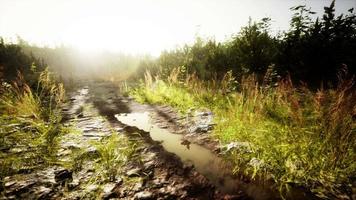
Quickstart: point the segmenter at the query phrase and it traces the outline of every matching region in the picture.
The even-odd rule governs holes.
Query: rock
[[[168,184],[169,182],[164,180],[163,178],[157,178],[152,181],[153,185],[150,187],[155,188],[162,188],[163,186]]]
[[[155,159],[157,155],[158,154],[150,152],[148,153],[143,155],[143,156],[142,160],[146,162],[148,161],[155,160]],[[146,149],[145,150],[146,152]]]
[[[220,149],[222,149],[221,153],[224,154],[228,153],[229,152],[234,149],[239,150],[237,151],[241,151],[245,153],[252,153],[251,146],[252,145],[248,142],[232,142],[228,144],[220,147]]]
[[[5,188],[8,188],[16,184],[16,181],[8,181],[10,182],[6,182],[4,185]]]
[[[117,132],[123,132],[124,130],[124,128],[120,127],[119,127],[115,129]]]
[[[159,128],[163,129],[167,129],[168,127],[168,126],[164,124],[160,124],[159,127]]]
[[[199,124],[197,125],[192,127],[188,130],[192,133],[206,133],[211,130],[213,129],[212,125],[208,124]]]
[[[57,154],[58,157],[59,155],[59,157],[68,155],[72,153],[72,151],[68,149],[60,149]]]
[[[88,185],[86,188],[87,191],[90,192],[94,192],[99,189],[99,186],[94,184],[90,184],[92,185]]]
[[[72,190],[80,185],[79,180],[77,179],[73,180],[72,182],[68,183],[68,189]]]
[[[71,149],[79,149],[83,147],[79,144],[75,142],[71,141],[67,141],[65,142],[64,142],[60,145],[64,148]]]
[[[73,180],[72,175],[73,172],[70,171],[66,169],[62,169],[64,170],[55,171],[54,174],[55,172],[55,181],[59,183],[60,183],[64,182],[68,180],[71,181]]]
[[[36,188],[35,196],[36,194],[36,199],[48,199],[52,194],[53,190],[49,188],[42,186],[40,186],[37,190]]]
[[[115,197],[114,191],[117,185],[116,183],[108,183],[104,185],[103,188],[103,193],[102,198],[105,199],[109,199]]]
[[[134,185],[132,190],[138,192],[136,191],[140,191],[143,190],[144,182],[142,179]]]
[[[149,161],[145,163],[144,164],[144,169],[151,169],[155,167],[155,161],[151,160],[152,161]]]
[[[135,168],[133,169],[132,169],[126,172],[126,175],[129,177],[139,177],[140,175],[141,169],[139,168]]]
[[[134,199],[141,200],[153,199],[153,193],[152,193],[148,191],[141,191],[143,192],[136,193],[134,197]]]
[[[86,154],[90,155],[88,154],[95,156],[99,156],[100,154],[96,147],[92,146],[91,146],[87,148],[86,153]]]
[[[203,112],[195,111],[194,116],[207,116],[212,115],[212,112]]]
[[[97,132],[84,132],[83,135],[84,137],[95,138],[100,138],[106,136],[104,134]]]
[[[27,180],[23,181],[19,181],[15,183],[17,184],[9,184],[12,185],[7,188],[5,188],[6,190],[6,195],[10,195],[14,194],[15,195],[19,195],[28,191],[36,184],[36,181],[34,180]]]

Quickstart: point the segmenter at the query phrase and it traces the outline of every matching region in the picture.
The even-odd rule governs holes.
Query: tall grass
[[[54,81],[54,76],[47,70],[39,72],[39,77],[37,86],[29,87],[21,73],[18,73],[17,79],[11,83],[3,82],[1,86],[0,107],[0,121],[1,125],[0,132],[0,147],[3,150],[10,149],[19,149],[18,153],[14,153],[5,151],[1,151],[0,155],[1,163],[0,179],[8,175],[15,173],[21,169],[32,169],[40,166],[39,163],[48,163],[53,162],[53,155],[56,151],[57,136],[66,131],[60,124],[61,117],[60,112],[60,106],[64,99],[64,92],[63,85]]]
[[[289,76],[274,83],[271,73],[267,73],[263,83],[259,84],[255,76],[244,77],[238,84],[229,71],[222,80],[201,81],[194,75],[183,76],[177,68],[171,74],[167,80],[162,80],[157,76],[154,80],[147,72],[145,82],[138,88],[132,90],[131,94],[139,100],[151,103],[169,104],[184,112],[188,109],[195,108],[208,108],[214,112],[216,126],[211,137],[218,138],[221,144],[226,144],[232,142],[246,142],[250,145],[251,151],[236,149],[230,152],[228,158],[235,164],[234,173],[247,174],[251,179],[270,180],[275,182],[282,194],[286,192],[291,185],[304,187],[310,190],[322,198],[333,198],[346,193],[350,190],[351,179],[356,177],[355,151],[356,147],[356,124],[355,120],[356,112],[356,96],[354,88],[354,79],[347,76],[347,71],[341,71],[339,75],[339,83],[336,88],[326,90],[322,88],[316,91],[311,91],[305,86],[294,86]]]
[[[114,132],[111,136],[104,141],[95,144],[99,154],[99,159],[96,164],[96,168],[99,173],[104,180],[114,181],[119,177],[117,177],[122,171],[123,166],[127,163],[134,153],[136,148],[135,143],[129,141],[126,137],[122,135],[118,135]]]

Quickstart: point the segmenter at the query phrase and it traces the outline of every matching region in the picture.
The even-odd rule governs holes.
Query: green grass
[[[356,113],[356,95],[352,92],[353,80],[341,79],[338,87],[332,90],[320,90],[313,92],[304,87],[294,87],[290,79],[281,80],[276,87],[258,84],[254,77],[244,78],[239,84],[240,88],[239,92],[229,92],[234,80],[228,73],[222,81],[203,82],[195,77],[188,76],[182,81],[169,79],[153,81],[146,73],[146,81],[138,87],[131,90],[131,95],[141,102],[164,104],[169,104],[184,113],[187,109],[196,108],[207,108],[213,111],[216,125],[211,137],[218,138],[221,144],[225,144],[236,141],[249,143],[253,152],[248,152],[235,150],[229,153],[228,157],[235,165],[234,172],[246,175],[253,179],[273,180],[282,194],[286,193],[291,185],[304,187],[310,190],[320,197],[325,198],[334,198],[346,193],[350,189],[351,179],[356,177],[355,151],[356,147],[356,123],[354,117]],[[263,164],[255,165],[251,164],[251,160],[258,161]],[[171,77],[178,77],[177,72],[173,71]]]
[[[64,93],[63,86],[53,81],[53,76],[46,70],[40,73],[37,88],[30,88],[26,83],[20,73],[17,78],[12,84],[2,83],[0,101],[0,122],[1,126],[0,131],[0,147],[3,151],[0,151],[0,180],[9,175],[15,174],[20,170],[30,170],[39,168],[52,163],[56,162],[55,155],[57,148],[58,136],[67,132],[67,129],[60,124],[61,117],[60,112],[60,105],[64,97]]]
[[[89,151],[86,149],[76,149],[70,154],[71,159],[67,161],[67,167],[73,171],[78,172],[82,170],[86,167],[90,167],[93,173],[89,179],[81,181],[80,191],[78,191],[81,197],[81,198],[98,199],[102,198],[103,186],[108,183],[114,183],[121,179],[125,182],[125,186],[132,185],[138,181],[131,177],[125,177],[124,170],[127,163],[132,162],[139,161],[140,157],[136,153],[137,141],[131,141],[125,136],[113,131],[111,135],[103,140],[90,142],[90,143],[94,151]],[[85,191],[85,189],[93,186],[97,187],[97,190],[89,191]]]
[[[123,167],[128,161],[132,159],[136,149],[136,143],[129,141],[125,136],[121,135],[117,135],[117,133],[113,133],[110,137],[103,141],[95,143],[95,146],[98,152],[98,158],[97,162],[95,166],[96,170],[99,174],[104,180],[115,181],[118,175],[122,173]]]

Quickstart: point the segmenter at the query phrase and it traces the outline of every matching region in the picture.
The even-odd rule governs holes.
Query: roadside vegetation
[[[313,12],[303,5],[292,8],[293,13],[290,31],[273,36],[269,33],[269,19],[265,18],[259,22],[251,22],[240,33],[223,43],[198,38],[195,44],[169,52],[165,52],[156,60],[142,62],[136,78],[141,79],[141,83],[129,92],[137,101],[155,104],[167,104],[174,107],[183,114],[194,109],[208,109],[213,112],[216,125],[210,137],[219,139],[221,144],[239,143],[248,144],[247,149],[236,148],[227,155],[227,159],[234,163],[234,173],[246,175],[252,179],[273,182],[283,196],[291,187],[302,187],[322,198],[340,198],[344,195],[350,195],[356,169],[355,157],[356,139],[356,100],[354,75],[355,73],[356,17],[351,8],[348,15],[335,16],[335,1],[329,7],[325,7],[324,17],[312,20]]]
[[[0,106],[1,110],[0,121],[1,125],[0,132],[0,156],[1,161],[0,172],[0,178],[2,181],[4,177],[18,173],[20,171],[29,171],[57,162],[54,158],[57,148],[57,139],[59,135],[63,134],[67,131],[61,124],[60,106],[64,99],[64,92],[63,85],[54,81],[51,73],[46,69],[40,72],[35,72],[35,66],[32,66],[33,70],[32,75],[37,77],[37,83],[32,89],[27,83],[24,76],[19,72],[16,79],[11,82],[3,81],[1,87]]]
[[[147,72],[145,84],[133,90],[129,93],[141,102],[145,102],[171,105],[183,113],[193,109],[208,109],[213,112],[216,125],[214,129],[212,137],[218,139],[222,145],[234,142],[247,142],[249,146],[249,151],[237,149],[229,153],[228,158],[235,164],[234,172],[246,175],[253,179],[274,181],[282,193],[286,193],[290,186],[299,186],[307,188],[321,197],[330,198],[349,192],[351,181],[355,174],[356,166],[354,161],[355,155],[355,129],[356,123],[354,118],[356,109],[356,95],[353,89],[353,79],[348,79],[341,73],[338,88],[326,90],[321,89],[316,92],[311,91],[305,87],[294,87],[290,79],[283,79],[272,86],[268,84],[259,84],[254,75],[242,79],[240,92],[230,92],[234,83],[234,79],[229,72],[222,81],[216,81],[204,82],[193,76],[189,76],[182,82],[171,78],[180,74],[172,74],[168,80],[157,79],[153,81]]]
[[[68,122],[62,119],[62,109],[64,105],[70,103],[65,94],[65,89],[60,77],[55,73],[56,69],[46,67],[45,61],[26,52],[26,43],[18,44],[7,43],[0,40],[0,78],[1,82],[0,89],[0,197],[7,198],[5,183],[11,180],[22,181],[21,175],[44,172],[52,167],[57,168],[62,175],[54,175],[58,172],[49,171],[49,176],[55,176],[56,182],[65,184],[57,187],[65,186],[56,195],[70,196],[73,189],[83,190],[74,192],[77,197],[95,199],[102,197],[105,188],[108,184],[112,187],[122,184],[124,178],[127,186],[137,184],[133,178],[125,177],[125,167],[130,162],[138,162],[139,157],[136,153],[137,141],[129,141],[127,137],[113,130],[109,136],[99,141],[87,141],[82,139],[82,131],[76,128],[76,120]],[[62,143],[67,142],[78,145],[68,149],[61,147]],[[95,113],[94,109],[86,104],[86,112]],[[83,180],[72,180],[77,176],[84,176]],[[53,50],[31,47],[44,52]],[[74,85],[67,85],[66,88],[70,88]],[[22,191],[15,194],[20,196]],[[63,180],[56,178],[62,176]],[[44,181],[42,180],[28,180],[32,181]],[[93,170],[88,172],[86,168]]]
[[[100,141],[90,141],[91,149],[90,151],[83,149],[78,149],[72,152],[69,160],[63,163],[72,171],[78,174],[89,174],[82,178],[77,193],[80,198],[98,199],[107,198],[116,187],[119,186],[125,182],[125,187],[131,187],[138,182],[137,177],[129,177],[125,176],[125,171],[128,163],[134,163],[139,161],[140,157],[137,153],[137,141],[130,141],[126,136],[117,133],[113,131],[112,135]],[[105,188],[110,187],[109,191],[104,191],[109,189]]]
[[[210,138],[218,140],[221,146],[231,145],[235,146],[223,156],[234,165],[232,173],[272,185],[284,196],[292,188],[301,188],[325,199],[337,199],[348,198],[355,193],[356,167],[356,82],[356,16],[353,8],[339,16],[335,16],[335,0],[325,9],[321,17],[304,5],[292,7],[293,16],[290,21],[290,29],[284,32],[274,33],[270,30],[271,19],[252,20],[235,35],[223,42],[197,37],[194,44],[162,52],[158,58],[141,55],[111,54],[103,53],[99,55],[87,56],[64,46],[52,48],[34,46],[19,38],[16,44],[7,42],[0,38],[0,196],[5,192],[5,178],[18,174],[27,174],[46,167],[56,165],[64,167],[68,176],[83,175],[80,190],[80,198],[101,198],[106,185],[111,183],[113,188],[122,184],[122,180],[133,187],[142,177],[124,175],[125,170],[130,170],[130,163],[134,165],[141,161],[137,152],[139,141],[132,141],[117,131],[95,142],[91,139],[83,140],[81,131],[74,128],[78,118],[83,117],[83,112],[99,115],[90,105],[84,103],[65,126],[62,119],[62,109],[65,102],[65,87],[69,92],[82,79],[90,79],[119,82],[119,89],[143,103],[170,105],[183,115],[199,109],[210,110],[214,117],[214,127]],[[66,135],[75,144],[66,149],[60,147],[60,142],[66,142]],[[58,149],[70,155],[58,155]],[[66,189],[69,194],[69,183]]]

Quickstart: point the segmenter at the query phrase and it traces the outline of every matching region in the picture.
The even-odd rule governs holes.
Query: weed
[[[275,79],[272,72],[267,74],[262,84],[259,84],[255,76],[243,77],[240,83],[236,83],[230,72],[226,74],[222,80],[201,81],[194,74],[187,75],[184,82],[179,81],[179,70],[174,70],[167,80],[153,79],[147,71],[145,81],[140,87],[132,89],[130,94],[138,100],[151,103],[168,104],[183,112],[192,108],[209,108],[215,115],[215,126],[212,136],[219,139],[224,144],[236,141],[247,142],[251,147],[251,152],[232,151],[228,156],[235,165],[234,173],[245,173],[252,178],[265,179],[273,179],[279,187],[281,194],[287,192],[291,185],[306,187],[321,197],[327,198],[344,193],[350,185],[351,177],[356,177],[355,150],[356,131],[355,127],[356,95],[353,89],[354,78],[347,78],[347,73],[343,72],[339,74],[339,83],[337,88],[326,90],[322,88],[315,93],[303,86],[295,88],[289,76],[276,82],[270,80]],[[239,91],[235,90],[238,85]]]
[[[133,155],[135,151],[135,144],[131,142],[124,136],[113,133],[111,136],[104,141],[95,143],[95,146],[98,152],[98,160],[95,166],[96,170],[99,174],[104,180],[115,181],[119,173],[121,173],[122,168],[128,161]]]
[[[17,78],[12,84],[2,83],[7,86],[2,88],[2,93],[0,97],[0,103],[1,111],[0,122],[1,126],[0,131],[0,140],[3,141],[0,146],[1,149],[6,151],[0,155],[1,163],[0,179],[8,175],[14,174],[19,170],[30,169],[38,167],[48,164],[54,161],[54,155],[56,151],[57,137],[61,134],[65,133],[66,129],[60,124],[61,117],[59,108],[64,97],[64,92],[63,85],[57,83],[53,81],[54,77],[47,70],[40,72],[37,89],[32,89],[25,81],[25,80],[19,72]]]

